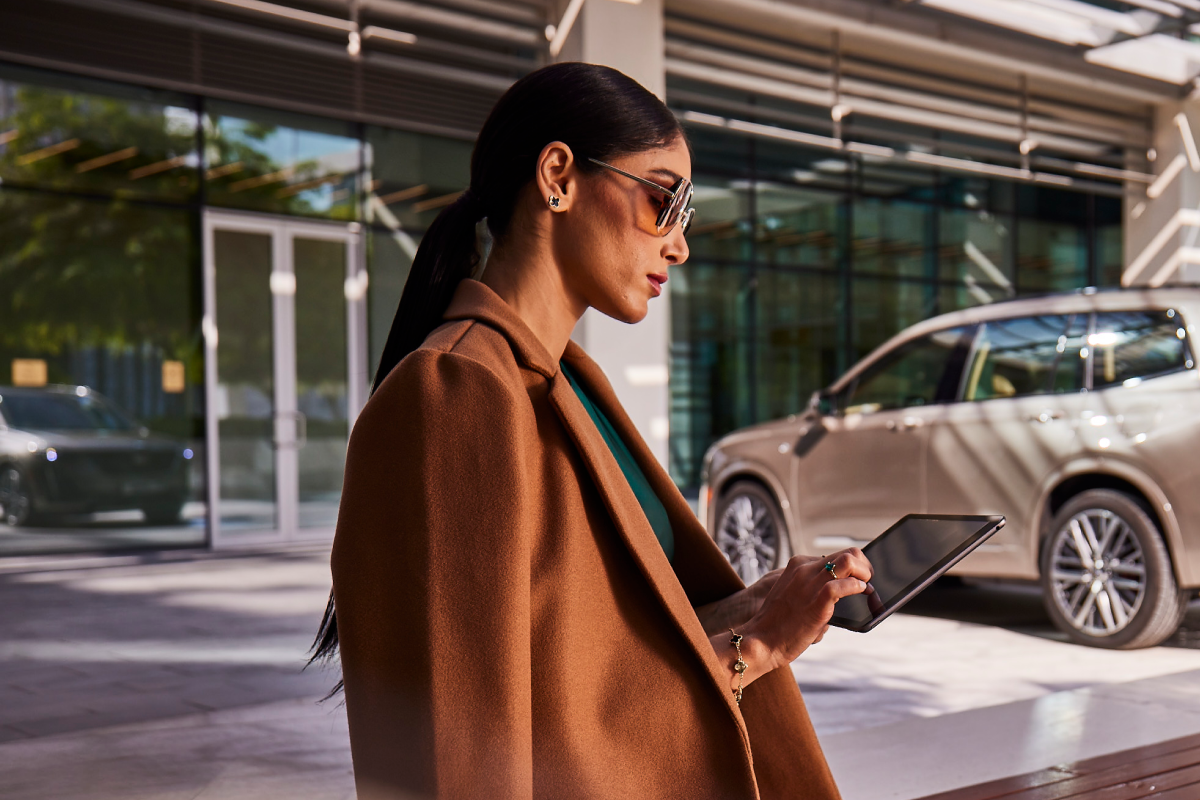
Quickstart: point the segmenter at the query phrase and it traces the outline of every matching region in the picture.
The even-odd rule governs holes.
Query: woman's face
[[[646,317],[650,301],[662,294],[670,266],[684,263],[690,254],[680,224],[662,236],[655,228],[664,194],[613,171],[597,168],[593,171],[577,171],[568,206],[560,213],[555,213],[551,230],[552,245],[568,291],[589,306],[613,318],[630,324]],[[691,178],[690,156],[684,140],[678,139],[666,147],[612,159],[611,165],[669,189],[682,178]]]

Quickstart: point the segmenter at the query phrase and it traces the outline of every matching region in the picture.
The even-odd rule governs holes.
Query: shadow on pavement
[[[975,581],[951,576],[939,580],[907,605],[901,613],[998,627],[1024,634],[1057,641],[1068,641],[1067,637],[1053,625],[1044,607],[1040,588],[1033,584]],[[1178,632],[1165,642],[1162,646],[1200,650],[1200,600],[1193,600]]]

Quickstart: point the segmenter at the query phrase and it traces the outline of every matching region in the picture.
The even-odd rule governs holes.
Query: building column
[[[670,333],[669,281],[660,297],[652,299],[648,316],[635,326],[619,322],[589,309],[572,335],[605,372],[628,415],[664,467],[668,461],[669,402],[668,375]],[[663,21],[663,0],[585,0],[558,60],[605,64],[626,73],[661,98],[665,92]]]
[[[1136,190],[1126,196],[1125,203],[1123,286],[1156,286],[1175,284],[1200,284],[1200,147],[1196,137],[1200,132],[1200,99],[1190,98],[1181,102],[1161,104],[1154,110],[1153,159],[1150,166],[1155,179],[1142,191]]]

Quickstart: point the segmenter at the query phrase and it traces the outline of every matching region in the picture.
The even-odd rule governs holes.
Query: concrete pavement
[[[300,670],[328,592],[327,548],[219,556],[189,553],[0,562],[0,720],[0,797],[10,800],[33,798],[201,798],[208,799],[296,797],[342,800],[354,794],[344,714],[336,701],[317,703],[336,679],[332,674]],[[1200,608],[1195,608],[1173,645],[1129,654],[1092,650],[1060,642],[1032,593],[1018,589],[938,586],[913,609],[864,636],[836,630],[793,665],[846,800],[903,799],[1016,771],[1044,759],[1111,751],[1200,728],[1200,662]]]

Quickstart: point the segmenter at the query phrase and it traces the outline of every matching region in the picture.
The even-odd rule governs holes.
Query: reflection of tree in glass
[[[128,202],[69,198],[60,194],[0,188],[0,367],[0,384],[8,383],[12,358],[42,358],[48,362],[50,382],[87,384],[113,396],[114,400],[138,417],[191,416],[199,406],[195,389],[202,381],[198,291],[193,284],[197,254],[189,212]],[[188,393],[164,398],[160,382],[161,362],[165,359],[184,361]]]
[[[121,196],[183,200],[193,195],[198,185],[195,172],[195,113],[182,107],[0,81],[7,112],[0,124],[0,131],[9,141],[0,147],[0,173],[5,183],[111,193]]]
[[[358,144],[355,140],[330,137],[334,150],[322,157],[294,159],[278,154],[279,139],[305,135],[301,131],[265,123],[211,114],[205,121],[206,150],[205,155],[208,201],[215,204],[279,213],[349,220],[355,218],[354,187],[357,170]]]

